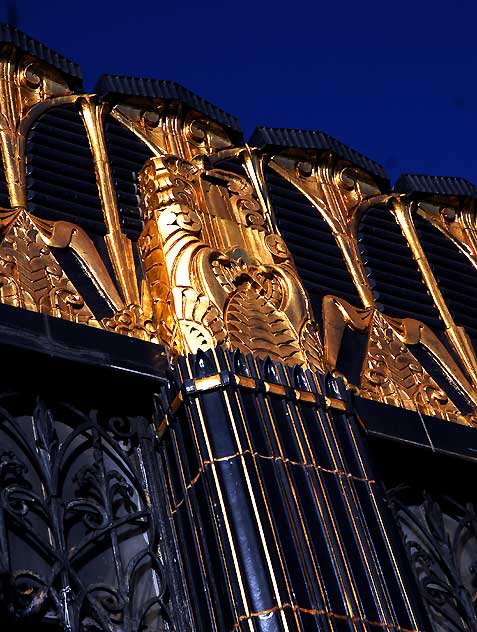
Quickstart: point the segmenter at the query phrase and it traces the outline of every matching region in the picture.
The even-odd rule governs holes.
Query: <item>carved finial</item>
[[[233,353],[233,367],[235,372],[241,375],[246,376],[250,376],[250,372],[246,362],[246,360],[242,352],[237,349]]]
[[[310,390],[310,388],[303,370],[300,366],[296,366],[293,370],[293,380],[295,387],[301,390],[308,391]]]
[[[209,354],[200,349],[199,349],[196,356],[195,365],[195,377],[206,377],[214,374],[217,370],[213,361]]]
[[[272,361],[268,355],[263,362],[263,375],[265,380],[274,383],[280,383],[278,371],[276,365]]]

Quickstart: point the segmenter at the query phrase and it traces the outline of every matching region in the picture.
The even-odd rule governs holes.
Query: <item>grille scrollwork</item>
[[[477,632],[477,508],[474,503],[458,501],[446,496],[439,497],[424,490],[417,492],[404,484],[389,490],[388,497],[392,508],[397,519],[412,567],[425,601],[434,630],[441,632]]]
[[[29,406],[22,397],[10,394],[0,398],[0,430],[2,450],[0,454],[0,581],[2,617],[12,624],[24,622],[30,625],[49,620],[71,632],[168,632],[173,630],[167,585],[158,549],[159,535],[149,497],[150,473],[146,464],[151,443],[147,438],[149,430],[147,420],[142,417],[107,417],[104,412],[93,409],[83,411],[66,404],[49,405],[39,398]]]

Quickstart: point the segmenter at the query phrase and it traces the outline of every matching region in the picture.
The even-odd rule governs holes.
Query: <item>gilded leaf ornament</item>
[[[52,253],[47,243],[42,237],[33,220],[23,209],[14,213],[14,220],[9,213],[8,226],[0,244],[0,302],[63,318],[75,322],[99,327],[99,325],[93,314],[77,290],[65,274]]]

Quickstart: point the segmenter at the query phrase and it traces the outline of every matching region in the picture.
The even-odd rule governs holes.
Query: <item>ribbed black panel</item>
[[[248,177],[245,169],[241,161],[237,158],[230,158],[229,160],[221,162],[216,165],[216,168],[222,170],[231,172],[235,174],[244,178]]]
[[[384,167],[378,163],[334,138],[325,132],[317,130],[308,130],[284,128],[273,128],[260,126],[255,129],[250,138],[249,145],[261,147],[278,147],[308,149],[313,149],[322,152],[331,151],[338,156],[360,167],[384,181],[388,182],[388,176]]]
[[[464,326],[471,339],[477,350],[477,272],[465,255],[459,251],[457,247],[438,230],[421,217],[416,214],[414,221],[421,243],[438,282],[439,287],[443,295],[447,305],[457,325]]]
[[[81,117],[75,106],[53,108],[40,117],[28,134],[27,147],[27,191],[28,207],[31,212],[41,218],[58,221],[63,220],[77,224],[86,231],[94,243],[113,279],[114,275],[103,237],[106,232],[101,203],[96,182],[95,170],[88,139]],[[104,299],[81,269],[80,265],[70,250],[54,249],[54,254],[70,279],[98,318],[106,317],[112,313]]]
[[[440,195],[455,195],[469,197],[477,197],[477,187],[464,178],[447,176],[435,176],[412,174],[404,174],[399,177],[394,186],[394,190],[403,193],[422,193]]]
[[[375,295],[379,303],[383,305],[385,314],[397,317],[411,317],[422,321],[434,329],[442,329],[443,324],[422,280],[421,274],[398,224],[395,221],[391,213],[384,208],[371,208],[363,217],[359,226],[360,250],[369,278],[375,281]]]
[[[174,81],[117,75],[105,74],[100,77],[95,87],[95,92],[101,96],[114,95],[121,95],[163,99],[183,102],[191,108],[202,113],[221,124],[241,134],[240,122],[237,118],[192,92]]]
[[[71,78],[78,89],[82,88],[82,74],[79,65],[36,40],[16,28],[15,26],[7,24],[0,24],[0,43],[9,43],[22,50],[47,63]]]
[[[27,174],[28,204],[31,211],[46,219],[72,221],[88,231],[98,234],[106,234],[101,205],[98,192],[93,161],[86,132],[80,115],[74,105],[52,109],[38,119],[28,134],[27,147]]]
[[[321,318],[322,297],[330,293],[342,298],[357,306],[361,305],[354,286],[345,264],[340,250],[327,224],[313,206],[295,187],[270,169],[265,175],[274,211],[277,218],[280,230],[293,256],[298,271],[311,300],[315,317]]]
[[[119,205],[121,222],[125,233],[134,240],[138,238],[143,228],[143,224],[140,213],[137,180],[138,174],[148,159],[152,156],[152,152],[132,132],[122,126],[112,118],[108,118],[105,129],[109,157]]]

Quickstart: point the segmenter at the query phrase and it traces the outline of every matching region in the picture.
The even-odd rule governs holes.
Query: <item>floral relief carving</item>
[[[346,328],[367,336],[367,344],[361,369],[360,382],[356,386],[358,393],[362,396],[396,406],[402,407],[468,425],[475,425],[475,417],[471,414],[464,414],[430,375],[417,358],[413,349],[418,345],[427,350],[435,363],[444,368],[449,376],[454,376],[455,384],[464,393],[472,406],[474,394],[472,387],[452,357],[444,346],[428,327],[419,321],[407,318],[403,319],[392,318],[372,308],[356,308],[344,300],[328,295],[324,300],[323,318],[324,322],[324,332],[325,366],[332,371],[336,370],[339,352],[342,344],[344,332]]]
[[[32,218],[24,211],[18,211],[13,219],[9,219],[9,223],[3,240],[0,244],[0,302],[25,308],[80,323],[99,326],[93,314],[79,293],[65,274],[42,237]]]

